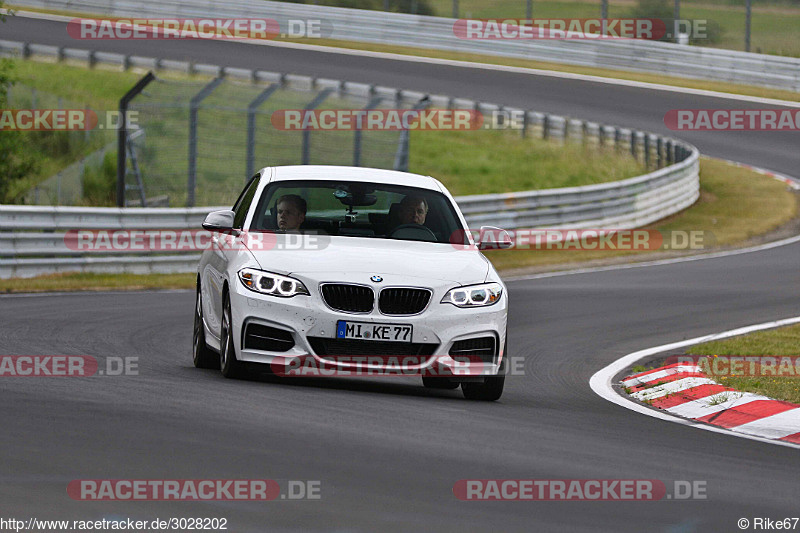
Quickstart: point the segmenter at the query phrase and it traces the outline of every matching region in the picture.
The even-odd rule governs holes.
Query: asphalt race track
[[[765,321],[800,315],[800,243],[765,251],[683,263],[510,282],[510,354],[525,357],[525,375],[509,377],[502,401],[490,404],[464,401],[459,391],[428,391],[412,378],[226,381],[217,371],[196,370],[191,363],[192,292],[103,293],[0,297],[0,353],[7,355],[92,355],[103,365],[108,357],[139,357],[139,375],[80,378],[6,378],[2,381],[0,517],[66,519],[204,517],[228,517],[230,531],[671,531],[735,531],[740,517],[786,518],[800,515],[798,450],[698,430],[636,414],[599,398],[589,389],[589,376],[615,359],[642,348]],[[14,18],[0,28],[0,39],[66,45],[371,82],[542,110],[664,132],[662,118],[667,109],[713,107],[762,108],[766,105],[560,79],[220,42],[73,42],[60,23]],[[65,487],[73,479],[245,479],[320,480],[321,500],[257,502],[84,502],[68,498]],[[658,479],[671,488],[674,480],[706,481],[707,500],[639,502],[461,502],[452,495],[453,484],[460,479]],[[680,134],[708,154],[797,175],[800,134],[713,133]]]

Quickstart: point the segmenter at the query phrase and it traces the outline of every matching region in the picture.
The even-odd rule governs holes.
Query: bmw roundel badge
[[[372,282],[378,283],[383,281],[383,279],[381,276],[377,275],[374,275],[370,278]]]

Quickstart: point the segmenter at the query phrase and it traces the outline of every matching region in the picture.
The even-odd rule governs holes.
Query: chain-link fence
[[[130,122],[125,179],[125,205],[163,206],[228,205],[234,202],[247,179],[263,167],[296,164],[318,164],[397,168],[403,157],[398,158],[398,151],[403,152],[405,137],[398,131],[362,131],[339,129],[294,130],[275,127],[272,114],[288,110],[327,109],[383,109],[400,107],[396,101],[375,95],[369,91],[359,94],[340,88],[318,88],[312,81],[282,77],[274,82],[251,83],[220,78],[201,81],[175,81],[157,77],[133,98],[128,108]]]

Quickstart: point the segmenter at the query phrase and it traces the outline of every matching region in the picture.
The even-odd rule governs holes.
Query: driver
[[[307,203],[300,195],[288,194],[280,197],[276,203],[277,217],[277,225],[280,230],[289,231],[298,230],[304,221],[307,210]]]
[[[414,224],[423,225],[425,222],[429,207],[427,202],[424,197],[418,196],[405,196],[400,203],[399,219],[400,217],[400,224]]]

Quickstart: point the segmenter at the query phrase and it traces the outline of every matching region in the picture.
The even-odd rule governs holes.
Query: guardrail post
[[[662,136],[657,136],[656,141],[656,148],[657,168],[662,168],[664,164],[664,153],[663,155],[664,147],[664,142]]]
[[[246,167],[246,172],[245,181],[249,180],[254,175],[255,167],[255,143],[256,121],[256,114],[257,110],[280,86],[276,84],[272,84],[261,93],[249,104],[247,111],[247,144]]]
[[[308,165],[310,161],[310,129],[304,129],[302,136],[302,165]],[[333,88],[325,88],[304,108],[307,111],[313,110],[321,104],[334,90]]]
[[[128,130],[128,106],[131,100],[141,92],[155,77],[152,72],[148,72],[138,83],[121,98],[119,105],[119,110],[121,119],[120,128],[118,134],[117,159],[117,184],[116,188],[117,204],[118,207],[124,207],[125,202],[126,153]]]
[[[526,137],[529,120],[529,110],[528,112],[527,110],[523,112],[523,120],[521,132],[521,137],[524,138]]]
[[[586,122],[585,125],[584,136],[586,143],[596,147],[601,145],[602,141],[601,128],[599,124],[592,122]]]
[[[583,132],[584,124],[583,126],[583,121],[575,119],[569,119],[566,123],[566,127],[567,131],[565,136],[568,141],[573,142],[582,142]]]
[[[197,168],[197,129],[198,113],[200,105],[204,99],[225,80],[221,77],[217,77],[207,85],[191,99],[190,104],[189,131],[189,151],[187,195],[187,207],[193,207],[195,203],[196,180]]]
[[[626,128],[617,128],[615,134],[616,132],[616,148],[618,152],[624,152],[630,150],[631,130]]]

